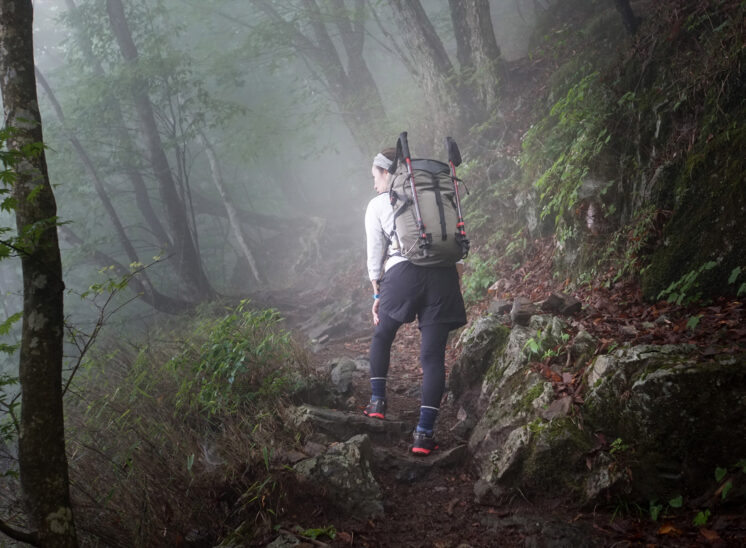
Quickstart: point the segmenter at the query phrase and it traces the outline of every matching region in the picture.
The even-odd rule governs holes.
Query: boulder
[[[495,299],[490,302],[488,309],[488,314],[498,315],[509,314],[512,308],[512,302],[507,300],[501,299]]]
[[[537,309],[531,300],[525,297],[516,297],[513,303],[510,313],[511,321],[515,324],[527,326],[531,317],[531,316],[537,313]]]
[[[746,356],[718,356],[703,362],[691,345],[642,345],[618,350],[611,354],[598,357],[585,375],[588,388],[583,413],[589,427],[605,433],[607,439],[621,439],[629,449],[633,488],[641,496],[651,497],[686,487],[705,491],[711,482],[712,471],[717,466],[730,466],[746,453],[746,385]]]
[[[542,303],[541,307],[542,311],[553,314],[569,315],[573,315],[581,311],[582,307],[582,303],[574,297],[560,292],[554,292]]]
[[[567,325],[556,316],[532,315],[528,326],[514,325],[504,342],[487,353],[476,339],[474,353],[488,361],[476,407],[479,419],[470,434],[468,444],[480,477],[474,490],[480,501],[499,499],[518,489],[527,496],[567,496],[580,503],[594,503],[618,495],[631,495],[644,501],[684,492],[704,492],[712,482],[712,472],[716,466],[733,466],[746,452],[746,356],[719,356],[705,360],[690,345],[668,346],[645,345],[621,348],[608,355],[593,356],[597,343],[588,333],[579,332],[569,349],[575,367],[588,365],[584,378],[584,404],[578,407],[573,396],[556,399],[553,386],[531,368],[528,340],[541,341],[540,350],[564,342]],[[469,356],[471,340],[464,340],[464,354]],[[602,444],[591,433],[602,433]],[[474,365],[470,371],[480,371],[480,366]]]
[[[349,358],[340,358],[333,361],[330,373],[330,378],[332,386],[335,392],[342,395],[349,393],[351,389],[354,375],[357,369],[357,366],[354,360]]]
[[[482,379],[490,363],[492,355],[505,344],[511,330],[494,316],[486,316],[479,319],[463,332],[457,344],[462,348],[461,355],[453,366],[449,375],[448,388],[458,399],[472,386],[481,384]]]
[[[307,405],[303,405],[291,410],[290,416],[293,423],[296,427],[306,426],[329,436],[334,440],[341,441],[361,433],[365,433],[376,440],[398,440],[411,433],[413,425],[394,420],[382,420],[370,418],[361,413],[353,413]]]
[[[432,469],[453,467],[462,465],[466,459],[468,452],[466,444],[462,444],[448,449],[440,449],[426,458],[411,455],[403,452],[399,449],[391,450],[380,447],[373,448],[373,463],[375,469],[393,471],[395,479],[402,483],[411,483],[424,479]]]
[[[323,454],[300,462],[292,468],[305,481],[321,486],[331,502],[341,510],[362,519],[368,519],[383,516],[382,492],[371,471],[372,448],[369,437],[363,434],[354,437],[343,443],[334,444]]]

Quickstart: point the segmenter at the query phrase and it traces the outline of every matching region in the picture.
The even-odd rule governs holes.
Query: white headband
[[[373,165],[387,171],[391,166],[394,163],[379,152],[375,157],[373,161]]]

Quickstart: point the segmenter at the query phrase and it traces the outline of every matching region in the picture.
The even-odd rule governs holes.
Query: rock
[[[402,483],[411,483],[424,479],[433,468],[445,468],[462,465],[468,454],[467,446],[463,444],[446,450],[437,450],[426,458],[414,456],[409,453],[403,453],[399,450],[392,450],[376,447],[373,452],[374,468],[394,471],[395,478]]]
[[[569,349],[571,359],[576,368],[585,364],[585,362],[589,360],[595,352],[598,342],[594,337],[584,330],[580,330],[575,337]]]
[[[492,354],[499,350],[506,342],[510,333],[510,329],[502,324],[499,320],[491,316],[486,316],[479,319],[463,332],[458,343],[462,350],[461,354],[453,366],[448,379],[449,389],[457,399],[472,386],[480,384],[485,373],[490,365]]]
[[[574,297],[560,292],[554,292],[542,303],[541,307],[542,311],[549,313],[567,315],[573,315],[581,311],[582,307],[582,303]]]
[[[499,299],[494,299],[490,304],[487,311],[491,314],[497,315],[501,315],[510,313],[512,306],[512,302],[507,300]]]
[[[303,447],[303,451],[308,455],[313,456],[317,456],[321,454],[326,451],[327,447],[326,445],[318,443],[311,441],[307,441]]]
[[[462,406],[457,413],[457,422],[451,427],[450,431],[456,436],[465,440],[475,425],[477,421],[476,417],[468,413]]]
[[[545,420],[551,420],[558,417],[567,416],[572,408],[572,403],[573,399],[572,396],[566,396],[552,402],[547,409],[542,412],[541,415]]]
[[[701,362],[692,345],[642,345],[629,348],[622,348],[607,356],[599,356],[587,374],[588,391],[582,411],[590,428],[604,432],[608,439],[621,438],[638,457],[631,466],[633,489],[637,495],[649,498],[669,490],[705,491],[713,464],[734,461],[734,455],[746,455],[746,423],[743,419],[746,408],[746,370],[743,366],[746,356],[717,355],[711,361]]]
[[[370,440],[367,435],[357,435],[345,442],[333,445],[322,455],[305,460],[295,465],[293,469],[306,481],[322,485],[330,500],[340,509],[361,519],[367,519],[383,516],[382,492],[372,473],[370,467],[372,452]]]
[[[525,297],[515,297],[510,314],[511,321],[515,324],[527,326],[532,315],[536,314],[537,310],[531,300]]]
[[[348,394],[352,386],[353,378],[357,368],[355,362],[349,358],[340,358],[332,368],[330,374],[330,380],[335,391],[339,394]]]
[[[583,487],[583,496],[585,501],[592,501],[607,500],[613,496],[623,496],[629,494],[629,483],[625,468],[618,465],[610,456],[602,453],[594,464],[593,468],[584,480]]]
[[[365,373],[369,373],[370,369],[370,364],[368,356],[361,356],[354,359],[355,366],[357,371]]]
[[[304,375],[296,374],[288,384],[291,388],[290,397],[291,401],[296,404],[307,404],[319,406],[335,407],[341,402],[338,394],[334,392],[325,374],[321,376],[317,375]]]
[[[375,439],[386,440],[399,440],[405,435],[411,433],[412,426],[399,421],[373,419],[365,416],[361,413],[352,413],[304,405],[291,410],[291,420],[295,426],[308,425],[330,436],[335,440],[341,441],[363,432]]]
[[[507,529],[518,531],[524,539],[523,544],[526,548],[557,548],[561,547],[590,548],[603,546],[607,543],[593,537],[597,536],[590,525],[582,523],[569,523],[543,514],[532,514],[521,512],[511,516],[503,517],[499,515],[486,513],[480,516],[480,521],[482,525],[498,534]]]

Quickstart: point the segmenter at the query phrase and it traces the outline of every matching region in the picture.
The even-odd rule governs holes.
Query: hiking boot
[[[383,420],[385,418],[386,404],[385,399],[379,399],[375,401],[371,400],[366,407],[363,412],[366,416]]]
[[[438,446],[434,439],[433,433],[429,434],[425,432],[421,432],[415,431],[413,434],[413,445],[411,449],[412,454],[426,456],[438,448]]]

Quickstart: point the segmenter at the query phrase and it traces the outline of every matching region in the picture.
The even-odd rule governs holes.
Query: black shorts
[[[406,261],[395,265],[385,273],[381,281],[379,313],[384,314],[402,323],[412,322],[417,316],[420,327],[435,324],[448,324],[451,330],[466,325],[466,313],[460,289],[458,272],[455,266],[443,267],[428,267],[418,266]]]

